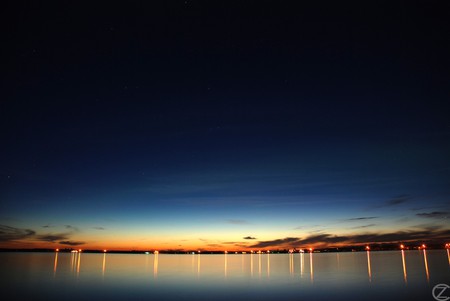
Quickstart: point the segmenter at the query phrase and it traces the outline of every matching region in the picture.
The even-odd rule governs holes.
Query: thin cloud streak
[[[416,216],[428,218],[436,218],[438,219],[449,218],[450,214],[449,212],[441,211],[433,211],[435,212],[423,213],[417,213]]]
[[[402,195],[400,195],[387,201],[386,204],[388,206],[393,206],[401,204],[407,202],[411,199],[411,196],[406,194]]]
[[[357,226],[350,228],[352,229],[356,229],[367,228],[372,227],[377,225],[375,224],[368,224],[366,225]]]
[[[5,225],[0,225],[0,242],[21,241],[35,241],[53,243],[58,243],[69,245],[75,245],[84,244],[84,242],[76,241],[70,241],[70,236],[75,232],[79,230],[75,227],[68,225],[64,226],[68,229],[74,230],[72,232],[54,233],[37,234],[36,231],[29,229],[24,229],[12,227]]]
[[[412,241],[410,242],[419,241],[438,241],[450,238],[450,229],[440,230],[436,230],[420,229],[422,230],[404,231],[400,231],[388,233],[372,233],[348,235],[335,235],[327,233],[314,235],[301,239],[301,238],[290,237],[266,241],[261,241],[250,246],[254,248],[279,247],[290,247],[321,244],[322,245],[351,244],[380,243],[395,243],[400,241],[405,242]]]
[[[59,241],[60,244],[72,246],[76,246],[85,244],[85,242],[81,241],[71,241],[67,240],[65,241]]]
[[[346,221],[357,221],[366,220],[375,219],[379,217],[371,216],[369,217],[359,217],[346,219]]]
[[[36,231],[29,229],[23,229],[12,227],[5,225],[0,225],[0,242],[4,242],[11,241],[27,239],[36,235]]]

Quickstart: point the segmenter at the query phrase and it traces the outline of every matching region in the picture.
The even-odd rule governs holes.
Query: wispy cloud
[[[76,227],[71,225],[65,225],[65,228],[73,231],[77,232],[80,230]]]
[[[257,238],[250,236],[245,236],[247,237],[243,237],[243,239],[249,240],[253,240]]]
[[[386,203],[387,206],[393,206],[401,204],[407,202],[411,199],[411,196],[406,194],[402,195],[400,195],[389,200]]]
[[[354,221],[369,220],[379,218],[374,216],[370,216],[368,217],[358,217],[346,219],[346,221]]]
[[[412,198],[413,197],[407,194],[402,194],[386,200],[377,204],[373,206],[369,206],[368,210],[369,209],[373,209],[389,207],[395,207],[400,205],[406,203],[410,202]]]
[[[350,228],[352,229],[356,229],[367,228],[372,227],[377,225],[375,224],[368,224],[366,225],[357,226]]]
[[[35,240],[47,242],[55,242],[60,240],[64,240],[68,239],[69,235],[68,233],[61,233],[57,234],[48,234],[36,235],[34,238]]]
[[[26,239],[34,236],[37,233],[33,230],[29,229],[22,229],[8,226],[4,225],[0,225],[0,242],[2,242],[20,240]]]
[[[69,244],[73,243],[73,245],[79,244],[83,244],[85,242],[73,241],[70,240],[70,236],[72,236],[74,231],[75,232],[79,230],[77,228],[66,224],[66,228],[73,231],[68,232],[58,233],[47,233],[39,234],[35,231],[30,229],[24,229],[12,227],[4,225],[0,225],[0,242],[33,240],[36,241],[55,243],[58,242],[62,244]]]
[[[93,227],[93,229],[100,230],[105,230],[105,228],[104,227],[96,226],[98,227]]]
[[[432,211],[434,212],[422,213],[417,213],[416,215],[420,217],[431,218],[441,219],[445,218],[449,218],[450,214],[449,212],[443,211]]]
[[[85,242],[79,241],[74,241],[66,240],[64,241],[59,241],[60,244],[72,246],[76,246],[85,244]]]
[[[419,229],[421,230],[401,231],[386,233],[372,233],[349,235],[335,235],[327,233],[314,235],[304,238],[289,237],[267,241],[261,241],[251,246],[254,248],[277,247],[296,247],[320,244],[321,245],[352,244],[377,243],[395,243],[401,241],[407,242],[408,241],[438,241],[450,238],[450,230],[448,229],[431,230],[427,229]]]
[[[250,246],[250,247],[259,248],[269,247],[280,246],[284,246],[287,244],[289,244],[298,243],[300,239],[299,238],[289,237],[285,237],[287,238],[278,239],[267,241],[261,241],[255,244]]]

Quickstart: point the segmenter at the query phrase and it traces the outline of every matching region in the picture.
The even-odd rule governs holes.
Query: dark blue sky
[[[299,245],[307,243],[359,243],[449,239],[450,158],[449,83],[450,78],[449,5],[437,0],[424,3],[381,1],[374,3],[302,3],[265,1],[237,3],[202,1],[135,1],[131,3],[73,4],[10,3],[4,8],[7,14],[2,68],[1,137],[1,246],[84,245],[88,247],[153,248],[208,248]],[[332,235],[343,239],[328,240]]]

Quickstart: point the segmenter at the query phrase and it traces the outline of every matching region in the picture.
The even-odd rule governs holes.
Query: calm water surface
[[[214,255],[204,254],[182,255],[161,254],[157,255],[131,254],[43,253],[0,253],[0,269],[3,291],[17,300],[217,300],[378,300],[435,300],[432,295],[433,286],[440,283],[450,284],[450,255],[448,250],[438,250],[420,251],[408,251],[293,254],[232,254]],[[450,296],[450,290],[446,291],[444,295]]]

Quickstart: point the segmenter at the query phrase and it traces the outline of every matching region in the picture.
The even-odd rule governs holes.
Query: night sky
[[[2,49],[0,120],[0,248],[61,248],[149,250],[155,249],[248,250],[393,242],[447,243],[450,238],[450,3],[446,1],[378,1],[302,3],[279,1],[188,1],[67,2],[47,4],[34,1],[14,1],[3,6]]]

